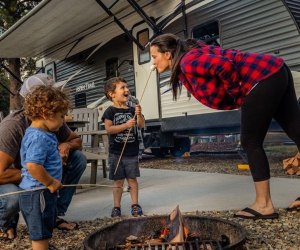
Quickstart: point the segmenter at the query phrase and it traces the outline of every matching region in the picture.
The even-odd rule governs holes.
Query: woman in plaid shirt
[[[241,144],[247,155],[256,191],[256,199],[250,207],[238,212],[235,216],[243,218],[258,219],[273,219],[278,217],[271,199],[269,181],[270,177],[269,164],[263,146],[263,142],[273,117],[278,122],[287,134],[296,144],[300,150],[300,111],[295,92],[292,76],[290,70],[284,63],[283,59],[267,54],[251,53],[209,45],[190,39],[184,41],[172,34],[163,34],[152,40],[150,50],[154,65],[159,73],[171,69],[172,73],[170,83],[175,101],[181,92],[182,84],[201,103],[211,108],[219,110],[229,110],[241,108]],[[290,207],[300,205],[296,200]]]

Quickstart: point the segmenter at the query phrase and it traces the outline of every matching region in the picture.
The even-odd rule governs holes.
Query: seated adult
[[[7,116],[0,124],[0,195],[19,190],[18,185],[21,179],[20,149],[21,141],[24,135],[25,129],[30,126],[31,122],[25,117],[23,109]],[[79,136],[74,133],[65,123],[56,134],[59,144],[59,149],[63,162],[63,175],[62,184],[77,184],[79,181],[86,167],[86,158],[81,152],[82,142]],[[16,236],[16,231],[19,215],[18,195],[12,195],[8,196],[0,197],[0,239],[14,239]],[[73,222],[67,222],[60,217],[64,216],[69,206],[75,191],[75,187],[68,187],[60,190],[57,205],[57,215],[56,228],[64,230],[69,230],[76,229],[78,225]],[[47,74],[36,74],[25,80],[20,91],[20,95],[25,98],[28,93],[37,86],[46,85],[53,85],[54,81]]]

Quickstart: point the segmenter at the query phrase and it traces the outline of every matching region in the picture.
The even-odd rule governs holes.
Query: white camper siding
[[[189,26],[192,27],[208,21],[219,20],[220,24],[221,38],[221,43],[224,48],[233,48],[245,51],[249,51],[274,54],[277,56],[283,57],[292,70],[300,70],[300,40],[299,31],[288,9],[281,0],[254,0],[250,1],[230,0],[218,0],[207,5],[200,12],[210,13],[209,20],[205,15],[201,15],[198,10],[194,11],[189,18]]]
[[[254,4],[250,4],[241,9],[232,9],[232,15],[227,15],[221,20],[222,40],[223,47],[236,48],[245,51],[250,51],[275,54],[276,55],[284,58],[288,65],[294,70],[300,70],[300,40],[299,31],[292,17],[287,8],[282,1],[274,0],[263,0],[259,1],[254,1]]]
[[[216,0],[200,8],[194,10],[188,14],[188,34],[190,38],[193,27],[198,25],[214,21],[219,21],[221,45],[225,48],[232,48],[244,51],[249,51],[274,54],[277,56],[283,57],[292,70],[300,70],[300,40],[299,31],[286,5],[280,0]],[[179,116],[210,113],[218,111],[206,107],[193,98],[189,98],[184,87],[181,95],[177,102],[173,102],[171,90],[161,96],[161,102],[162,118],[166,118]],[[183,24],[182,17],[169,26],[164,32],[176,33],[182,36],[182,30]],[[300,81],[295,84],[298,97],[300,96]],[[165,81],[169,74],[165,74],[161,76],[161,81]],[[161,94],[165,91],[167,87],[162,85],[161,90]]]
[[[171,91],[170,91],[166,93],[161,96],[162,112],[162,117],[165,118],[175,117],[189,115],[196,115],[200,113],[203,113],[221,112],[217,110],[213,110],[203,105],[196,100],[193,96],[189,97],[187,96],[188,94],[186,88],[183,87],[182,90],[180,97],[177,99],[176,104],[173,100],[173,97]]]
[[[101,48],[87,61],[83,62],[90,54],[94,50],[91,49],[66,59],[57,64],[56,69],[57,81],[62,81],[67,79],[79,70],[82,69],[66,86],[66,90],[70,95],[71,102],[73,107],[75,106],[75,94],[86,92],[87,105],[101,98],[104,94],[103,86],[106,80],[106,60],[116,56],[119,60],[119,64],[121,64],[123,60],[132,60],[132,42],[122,35],[112,40],[112,41]],[[120,75],[125,78],[129,85],[130,89],[134,92],[134,80],[133,67],[127,63],[123,63],[119,69]]]

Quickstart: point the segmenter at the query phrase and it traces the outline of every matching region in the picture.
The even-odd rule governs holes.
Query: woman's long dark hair
[[[170,86],[172,87],[173,99],[176,100],[182,89],[182,85],[179,80],[180,68],[180,62],[183,56],[191,49],[198,48],[202,45],[201,41],[200,43],[194,39],[181,40],[180,38],[173,34],[168,33],[164,34],[158,36],[152,40],[150,46],[158,46],[158,51],[162,53],[166,52],[170,52],[172,57],[172,67],[171,72]]]

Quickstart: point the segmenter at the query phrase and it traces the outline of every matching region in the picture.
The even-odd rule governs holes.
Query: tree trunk
[[[18,91],[20,88],[21,84],[10,74],[9,76],[10,84],[10,91],[13,93],[15,93],[15,95],[10,94],[10,112],[12,112],[18,110],[22,108],[22,97],[19,95]],[[13,74],[20,79],[20,59],[18,58],[9,58],[11,59],[7,59],[8,63],[8,67]]]

